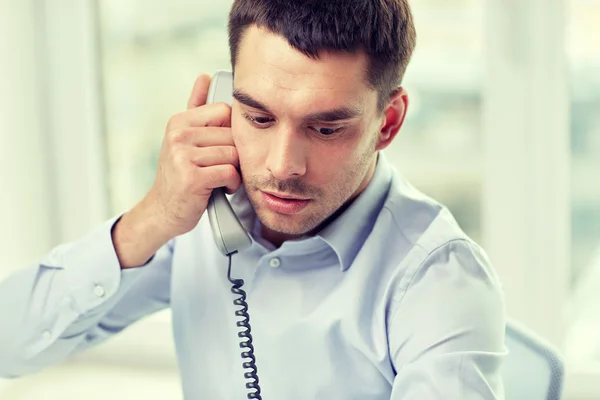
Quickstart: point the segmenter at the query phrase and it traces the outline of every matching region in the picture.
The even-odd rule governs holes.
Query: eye
[[[342,130],[341,126],[336,128],[327,127],[311,126],[310,129],[312,129],[320,134],[324,136],[329,136],[334,134]]]
[[[247,120],[253,125],[258,128],[265,128],[275,120],[273,118],[265,117],[258,117],[252,116],[248,114],[243,114],[243,117]]]

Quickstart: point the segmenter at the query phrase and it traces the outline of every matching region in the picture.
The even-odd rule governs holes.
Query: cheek
[[[371,135],[359,134],[356,140],[349,140],[345,142],[340,142],[328,149],[322,154],[315,161],[322,171],[321,178],[323,183],[334,186],[347,185],[351,185],[363,178],[363,174],[368,166],[368,162],[374,154],[374,148],[376,137],[375,135]]]
[[[245,121],[237,122],[232,120],[232,133],[235,146],[239,157],[240,163],[246,170],[249,166],[258,165],[261,161],[261,153],[260,155],[261,146],[257,146],[256,138],[244,125]]]
[[[340,176],[347,176],[349,171],[352,171],[357,162],[357,143],[349,142],[344,143],[340,141],[330,145],[313,146],[310,153],[309,161],[310,171],[312,171],[311,176],[319,185],[326,185],[339,184]]]

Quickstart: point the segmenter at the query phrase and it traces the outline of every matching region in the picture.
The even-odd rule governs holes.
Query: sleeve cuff
[[[121,269],[112,239],[112,229],[121,216],[119,216],[110,220],[75,244],[65,253],[62,265],[66,273],[72,304],[76,311],[81,315],[96,309],[107,302],[106,307],[110,307],[113,301],[108,302],[109,299],[118,299],[128,290],[142,273],[143,268]]]

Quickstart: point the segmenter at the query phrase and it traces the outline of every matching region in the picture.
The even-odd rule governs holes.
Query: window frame
[[[505,2],[487,0],[485,20],[486,66],[483,115],[484,154],[483,229],[484,244],[502,279],[506,293],[508,314],[518,319],[559,347],[563,346],[566,325],[562,314],[567,298],[567,286],[570,261],[570,192],[563,190],[570,187],[570,146],[568,68],[565,50],[565,22],[564,0],[512,0]],[[499,114],[512,116],[512,118],[499,118]]]

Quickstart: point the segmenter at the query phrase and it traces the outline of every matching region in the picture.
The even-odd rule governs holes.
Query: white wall
[[[47,122],[40,118],[40,110],[41,106],[38,61],[36,56],[34,20],[34,0],[0,0],[0,95],[0,277],[4,276],[8,271],[34,260],[48,249],[52,241],[53,226],[50,212],[54,197],[52,183],[49,179],[49,142],[44,127]]]

